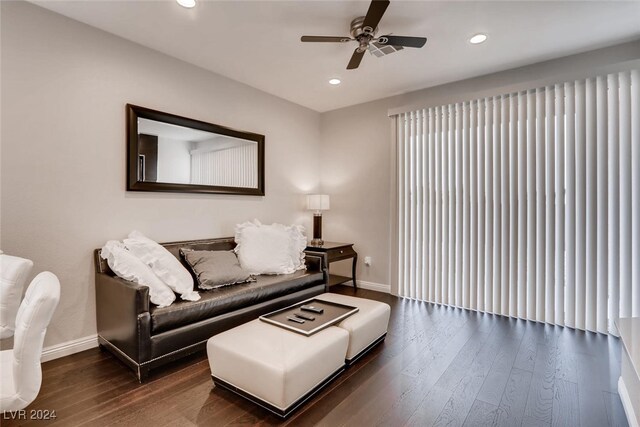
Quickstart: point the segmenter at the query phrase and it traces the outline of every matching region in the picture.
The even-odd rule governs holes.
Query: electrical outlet
[[[364,259],[364,263],[366,266],[370,266],[372,262],[372,258],[370,256],[366,256]]]

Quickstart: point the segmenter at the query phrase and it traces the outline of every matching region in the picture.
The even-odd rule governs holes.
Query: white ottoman
[[[347,352],[346,361],[350,365],[372,348],[379,343],[383,341],[386,335],[390,314],[390,306],[387,304],[367,299],[348,296],[332,293],[325,293],[316,297],[317,299],[359,307],[359,311],[336,325],[337,326],[349,332],[349,344]]]
[[[207,341],[207,352],[213,380],[216,385],[233,391],[284,418],[344,370],[346,353],[350,335],[346,330],[336,327],[329,327],[309,337],[257,320],[255,320],[214,336]]]

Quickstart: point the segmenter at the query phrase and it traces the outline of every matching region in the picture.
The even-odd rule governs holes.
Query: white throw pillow
[[[126,249],[123,243],[113,240],[106,242],[101,251],[101,257],[107,260],[108,265],[115,274],[122,278],[148,287],[151,302],[161,307],[169,306],[175,299],[175,294],[162,280],[158,278],[148,266]]]
[[[175,256],[174,256],[165,248],[153,240],[146,237],[141,233],[137,231],[132,231],[124,242],[125,247],[151,269],[170,289],[179,294],[183,300],[196,301],[200,299],[200,295],[194,289],[193,277],[191,275]]]
[[[299,270],[306,269],[305,256],[305,250],[307,246],[307,240],[304,227],[300,225],[293,225],[287,227],[290,237],[290,253],[295,270]]]
[[[304,228],[300,226],[285,226],[281,224],[263,225],[257,220],[236,225],[235,236],[236,246],[235,251],[243,269],[252,274],[289,274],[305,268],[303,251],[306,246],[306,239],[303,233]]]

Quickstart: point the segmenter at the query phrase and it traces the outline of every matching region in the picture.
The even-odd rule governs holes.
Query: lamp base
[[[324,243],[325,242],[321,239],[312,239],[310,243],[310,246],[321,247]]]
[[[311,246],[322,246],[324,242],[322,239],[322,214],[319,210],[318,212],[314,213],[313,222],[313,238],[311,241]]]

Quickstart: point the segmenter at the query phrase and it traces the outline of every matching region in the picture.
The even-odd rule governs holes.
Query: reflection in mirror
[[[127,104],[128,124],[128,148],[127,190],[136,191],[158,191],[211,193],[257,195],[264,195],[264,135],[236,130],[213,124]]]
[[[139,181],[151,182],[257,188],[258,150],[256,142],[147,119],[138,118],[138,131]]]

